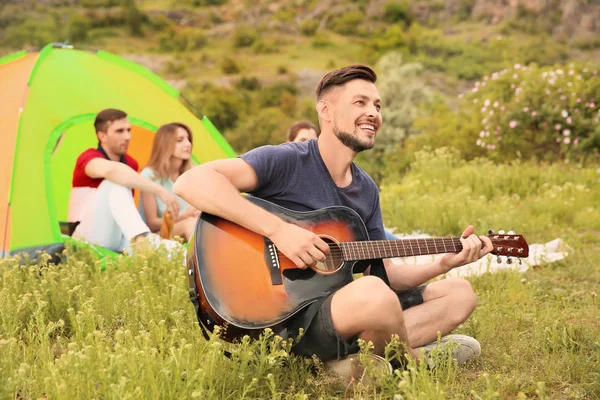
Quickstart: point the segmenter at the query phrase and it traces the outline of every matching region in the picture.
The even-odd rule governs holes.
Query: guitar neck
[[[459,238],[421,238],[419,239],[385,240],[371,241],[357,241],[340,243],[344,260],[352,261],[400,257],[446,253],[459,253],[463,248]]]

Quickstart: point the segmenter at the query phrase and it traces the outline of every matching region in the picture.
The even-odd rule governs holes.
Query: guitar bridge
[[[282,285],[283,283],[278,253],[276,248],[272,241],[265,237],[264,240],[265,243],[264,250],[265,261],[270,273],[271,279],[273,285]]]

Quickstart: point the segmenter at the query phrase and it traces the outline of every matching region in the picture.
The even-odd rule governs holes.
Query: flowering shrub
[[[513,158],[517,156],[551,160],[587,156],[598,157],[600,150],[600,79],[597,68],[584,65],[574,65],[539,68],[535,65],[525,66],[516,63],[512,68],[496,72],[475,83],[468,95],[461,95],[465,102],[462,107],[471,108],[477,121],[477,130],[469,139],[477,146],[485,150],[488,156],[496,159]]]

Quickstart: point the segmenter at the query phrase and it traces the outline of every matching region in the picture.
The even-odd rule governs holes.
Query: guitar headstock
[[[529,247],[525,239],[522,235],[518,235],[513,232],[506,234],[502,230],[496,233],[490,232],[489,237],[492,242],[493,246],[492,254],[499,256],[508,256],[510,261],[510,257],[526,258],[529,254]]]

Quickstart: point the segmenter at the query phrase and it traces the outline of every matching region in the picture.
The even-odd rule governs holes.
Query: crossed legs
[[[476,297],[469,282],[463,279],[453,278],[430,283],[423,292],[424,303],[403,311],[396,293],[377,277],[366,276],[352,282],[336,292],[331,300],[331,318],[333,326],[339,336],[348,341],[357,337],[373,343],[375,353],[382,356],[386,344],[390,341],[391,336],[395,334],[407,345],[408,351],[415,358],[419,357],[418,347],[436,340],[439,331],[445,336],[467,319],[476,306]]]

